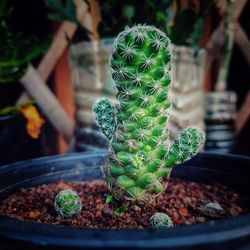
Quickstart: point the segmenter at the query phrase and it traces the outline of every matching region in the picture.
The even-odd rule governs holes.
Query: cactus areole
[[[203,132],[199,129],[195,127],[190,127],[180,133],[179,138],[175,140],[173,144],[169,145],[167,126],[168,116],[168,110],[171,104],[168,98],[171,79],[171,46],[170,41],[165,34],[153,26],[142,25],[138,25],[126,29],[120,33],[115,41],[112,55],[110,59],[110,65],[114,82],[118,91],[117,96],[117,104],[113,105],[110,101],[104,98],[97,101],[94,105],[93,110],[96,115],[97,124],[110,141],[110,162],[108,167],[109,173],[107,180],[115,197],[120,200],[125,200],[138,203],[144,203],[154,199],[160,193],[164,190],[164,185],[162,179],[169,174],[173,165],[181,163],[189,159],[199,151],[204,143],[205,137]]]

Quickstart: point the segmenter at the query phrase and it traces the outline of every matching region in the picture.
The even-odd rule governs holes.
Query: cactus
[[[151,216],[150,221],[152,228],[157,229],[164,228],[168,228],[173,226],[173,223],[171,219],[167,214],[163,213],[155,213],[155,214]]]
[[[118,91],[117,96],[118,101],[116,105],[112,105],[107,99],[100,99],[94,104],[93,111],[95,112],[97,123],[102,131],[110,140],[110,158],[108,182],[114,195],[117,199],[133,201],[137,203],[143,203],[156,196],[164,190],[162,178],[169,174],[172,166],[181,163],[190,158],[199,151],[203,144],[205,138],[204,133],[195,127],[190,127],[180,133],[179,137],[170,148],[168,140],[167,122],[170,103],[168,96],[171,79],[171,47],[170,42],[165,34],[153,26],[142,25],[138,25],[131,28],[127,28],[119,35],[114,44],[113,52],[110,60],[110,64],[113,78]]]
[[[80,198],[77,193],[70,189],[65,189],[67,190],[63,190],[58,193],[55,199],[54,206],[56,211],[64,218],[69,218],[76,214],[80,212],[82,208],[82,206]]]
[[[93,111],[97,114],[96,117],[96,122],[100,129],[106,137],[110,140],[111,140],[115,131],[115,118],[114,109],[113,105],[109,102],[109,100],[105,98],[101,98],[96,104],[93,108]]]

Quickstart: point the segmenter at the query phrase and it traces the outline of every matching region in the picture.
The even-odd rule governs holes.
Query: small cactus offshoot
[[[170,146],[167,128],[168,114],[170,103],[168,98],[171,79],[171,60],[172,54],[170,41],[165,34],[153,26],[142,25],[138,25],[131,28],[127,28],[119,34],[114,44],[113,51],[110,61],[110,65],[114,82],[118,91],[117,98],[118,103],[114,105],[107,99],[102,98],[95,103],[93,110],[95,112],[97,124],[110,141],[110,160],[108,181],[112,190],[114,197],[121,200],[132,201],[138,203],[145,203],[155,197],[165,189],[162,179],[169,174],[173,165],[182,163],[198,153],[204,143],[205,137],[204,133],[199,129],[195,127],[190,127],[180,133],[179,138]]]
[[[56,211],[64,218],[69,218],[80,212],[82,208],[82,206],[80,198],[77,193],[70,189],[66,189],[59,192],[55,198],[54,206]]]
[[[173,223],[171,219],[167,214],[163,213],[155,213],[155,214],[151,216],[150,221],[152,228],[157,229],[164,228],[168,228],[173,226]]]

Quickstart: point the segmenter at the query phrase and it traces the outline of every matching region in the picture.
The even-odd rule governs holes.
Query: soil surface
[[[41,223],[70,226],[76,228],[82,227],[86,228],[150,228],[149,218],[156,212],[168,213],[175,225],[194,224],[222,218],[234,217],[244,213],[250,212],[250,203],[249,198],[240,194],[229,188],[216,183],[202,184],[175,179],[171,179],[165,192],[156,202],[155,207],[140,207],[135,205],[127,209],[127,211],[118,216],[114,214],[115,206],[111,203],[105,203],[108,190],[104,181],[68,182],[59,182],[30,188],[22,189],[2,202],[0,206],[0,215],[8,216],[20,220],[26,220]],[[55,212],[53,204],[56,194],[60,191],[70,188],[78,193],[81,199],[83,207],[81,212],[71,219],[63,219]]]

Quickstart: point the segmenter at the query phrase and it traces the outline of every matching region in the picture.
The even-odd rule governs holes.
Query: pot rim
[[[21,116],[20,112],[14,114],[0,115],[0,123],[2,121],[14,119],[20,117],[21,117]]]
[[[205,244],[221,243],[227,241],[232,241],[241,238],[250,237],[250,213],[233,218],[211,221],[199,224],[170,228],[166,230],[140,229],[76,229],[68,227],[34,223],[25,221],[21,222],[4,216],[0,216],[0,236],[24,241],[28,241],[38,245],[54,246],[61,247],[59,246],[82,247],[90,247],[101,248],[105,247],[118,248],[129,248],[135,247],[142,249],[161,247],[167,248],[188,246],[190,247]],[[65,156],[48,156],[22,162],[5,165],[0,169],[16,166],[20,168],[25,165],[33,164],[38,161],[41,163],[49,159],[53,162],[63,158],[68,160],[73,159],[84,159],[92,156],[103,157],[107,157],[107,151],[99,151],[97,152],[90,152],[83,154],[72,153]],[[219,160],[224,157],[233,159],[250,162],[250,157],[227,154],[205,152],[200,154],[206,158],[211,158],[215,157]]]

